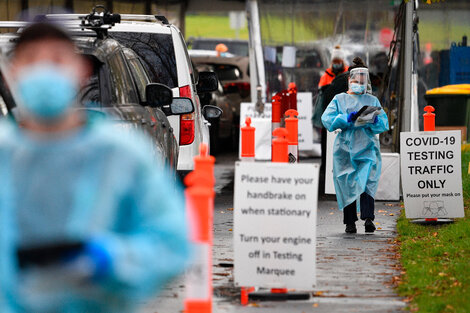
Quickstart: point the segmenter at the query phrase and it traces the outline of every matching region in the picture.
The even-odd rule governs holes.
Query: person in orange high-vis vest
[[[331,59],[331,64],[329,68],[325,70],[325,72],[320,79],[318,87],[319,91],[319,96],[321,100],[319,104],[322,106],[321,112],[322,114],[331,99],[326,102],[325,95],[327,94],[336,93],[337,87],[333,88],[330,88],[332,83],[335,78],[348,71],[348,67],[346,64],[346,60],[344,52],[340,47],[341,46],[337,46],[332,50]],[[322,161],[320,171],[320,177],[324,182],[326,161],[327,132],[325,128],[321,126],[321,147],[322,151],[321,158]],[[324,183],[320,183],[319,194],[324,194],[325,188]],[[338,90],[338,93],[347,91],[347,85],[344,85],[345,90]],[[334,97],[334,94],[330,95]]]
[[[332,51],[331,62],[331,66],[327,69],[325,71],[320,80],[318,85],[319,89],[320,89],[328,85],[333,81],[336,76],[347,71],[349,69],[346,65],[344,52],[341,50],[340,46],[336,46]]]

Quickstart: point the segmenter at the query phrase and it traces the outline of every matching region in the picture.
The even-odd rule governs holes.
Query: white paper
[[[296,47],[292,46],[284,46],[283,48],[282,63],[282,67],[291,68],[295,67],[296,65]]]
[[[270,62],[272,63],[276,63],[277,58],[277,54],[276,49],[275,47],[265,46],[264,49],[264,56],[265,60]]]

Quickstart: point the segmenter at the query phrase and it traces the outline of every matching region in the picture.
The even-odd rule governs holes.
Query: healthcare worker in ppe
[[[333,156],[333,175],[338,205],[344,214],[344,221],[347,233],[357,233],[355,222],[358,220],[356,212],[360,209],[361,219],[365,221],[365,232],[375,232],[374,219],[374,199],[381,172],[381,160],[379,140],[376,135],[388,130],[388,119],[377,98],[367,93],[368,77],[368,70],[361,59],[356,57],[349,71],[349,89],[347,93],[342,93],[335,96],[326,109],[322,116],[322,121],[325,127],[329,131],[341,130],[334,143]]]
[[[106,119],[91,121],[78,109],[77,95],[87,78],[87,67],[68,34],[58,26],[40,23],[31,25],[22,31],[13,48],[10,71],[10,87],[17,101],[21,127],[9,120],[0,120],[0,312],[137,312],[136,307],[184,269],[188,255],[187,229],[182,192],[173,183],[165,168],[156,163],[152,153],[149,139],[138,133],[123,132]]]

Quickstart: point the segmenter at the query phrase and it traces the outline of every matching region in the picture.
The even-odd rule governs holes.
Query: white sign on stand
[[[298,117],[298,129],[299,133],[298,140],[298,145],[299,151],[314,150],[313,136],[312,113],[312,93],[308,92],[298,92],[297,95],[297,110],[299,114]]]
[[[240,125],[241,127],[245,126],[246,117],[251,117],[251,126],[255,128],[255,160],[271,160],[271,150],[272,130],[271,103],[266,103],[262,114],[256,111],[256,107],[254,103],[240,103]],[[241,134],[240,132],[239,157],[241,159]]]
[[[235,259],[234,272],[235,284],[239,286],[252,286],[272,288],[292,288],[310,290],[315,284],[315,266],[317,197],[319,170],[319,164],[258,163],[244,162],[237,162],[235,167],[234,220],[234,245]]]
[[[406,217],[411,218],[455,218],[464,217],[461,172],[461,131],[438,131],[436,132],[404,132],[400,133],[401,166],[402,186]]]

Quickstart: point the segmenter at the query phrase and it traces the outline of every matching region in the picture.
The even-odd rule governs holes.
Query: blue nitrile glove
[[[373,123],[374,124],[376,124],[378,121],[378,116],[375,116]]]
[[[95,279],[99,279],[107,275],[111,269],[112,261],[111,256],[105,245],[103,241],[95,240],[90,240],[85,246],[83,253],[83,255],[89,259],[93,265],[92,278]]]
[[[352,120],[356,117],[354,116],[358,113],[355,111],[350,113],[349,114],[347,118],[348,123],[349,122],[353,122],[355,120]]]
[[[104,241],[100,240],[90,240],[84,244],[82,248],[76,251],[71,251],[63,255],[63,265],[71,277],[77,277],[95,280],[99,280],[107,276],[111,269],[112,263],[111,256]]]

